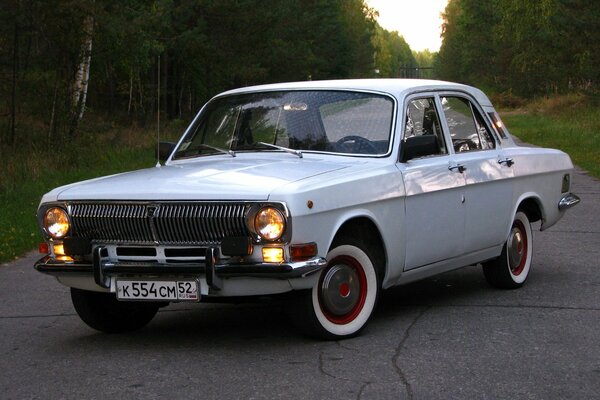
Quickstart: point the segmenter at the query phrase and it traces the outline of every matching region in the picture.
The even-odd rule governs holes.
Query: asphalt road
[[[600,182],[578,171],[572,189],[582,198],[582,203],[549,231],[535,233],[534,265],[527,285],[516,291],[500,291],[487,286],[479,267],[470,267],[386,292],[372,321],[360,337],[340,342],[320,342],[304,338],[294,329],[279,304],[168,306],[145,329],[129,335],[108,335],[97,333],[83,324],[73,311],[67,289],[49,277],[33,271],[34,254],[0,268],[0,399],[152,399],[159,398],[182,399],[490,399],[600,399]]]

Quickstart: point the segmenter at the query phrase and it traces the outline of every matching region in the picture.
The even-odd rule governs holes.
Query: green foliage
[[[403,37],[396,31],[390,32],[378,26],[372,39],[375,51],[374,55],[375,63],[375,67],[378,72],[376,76],[387,77],[413,77],[412,74],[418,64],[409,46]]]
[[[0,104],[0,142],[11,144],[30,139],[23,134],[26,119],[34,115],[50,138],[73,130],[73,98],[76,73],[83,60],[84,21],[92,17],[94,24],[92,36],[91,65],[86,107],[115,121],[145,125],[155,121],[158,104],[167,118],[189,119],[207,99],[226,89],[254,84],[293,80],[370,77],[376,67],[386,72],[382,76],[402,76],[403,67],[416,65],[407,43],[398,34],[385,31],[376,23],[376,12],[362,0],[273,0],[269,2],[254,0],[53,0],[42,2],[35,0],[11,0],[0,11],[0,98],[5,99]],[[376,45],[379,53],[385,52],[387,60],[374,59]]]
[[[450,0],[444,14],[444,23],[442,27],[442,33],[443,41],[436,62],[436,73],[444,79],[482,86],[486,85],[491,81],[498,78],[499,73],[495,70],[493,61],[496,57],[497,51],[495,44],[493,27],[498,19],[495,1],[461,0]]]
[[[507,91],[523,97],[561,93],[576,90],[596,90],[600,76],[600,3],[581,0],[543,0],[528,2],[517,0],[450,0],[444,13],[443,41],[436,64],[436,72],[441,78],[493,89],[497,92]]]
[[[574,163],[587,171],[593,176],[600,178],[600,134],[600,109],[586,96],[558,96],[553,98],[541,100],[531,103],[523,112],[511,112],[502,116],[510,132],[526,142],[545,147],[561,149],[570,155]]]

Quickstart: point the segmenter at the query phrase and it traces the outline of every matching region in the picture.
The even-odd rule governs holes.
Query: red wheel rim
[[[361,264],[355,259],[349,256],[338,256],[329,263],[330,267],[322,274],[319,283],[319,291],[318,298],[320,308],[326,318],[332,323],[341,325],[350,323],[359,315],[363,308],[367,297],[367,278]]]
[[[508,242],[508,258],[510,270],[513,276],[519,276],[524,270],[527,263],[528,253],[528,243],[527,232],[524,225],[520,220],[516,220],[513,225]]]

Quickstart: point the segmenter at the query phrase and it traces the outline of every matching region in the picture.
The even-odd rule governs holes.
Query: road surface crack
[[[400,380],[404,386],[406,391],[407,397],[409,400],[413,399],[413,393],[412,388],[406,377],[406,375],[400,366],[398,362],[405,344],[409,338],[412,329],[416,324],[431,307],[427,306],[417,315],[405,331],[404,335],[398,345],[395,353],[392,359],[393,366],[396,373],[400,378]]]

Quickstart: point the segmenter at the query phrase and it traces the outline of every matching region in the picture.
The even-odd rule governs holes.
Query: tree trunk
[[[80,61],[75,77],[72,88],[72,119],[69,132],[71,136],[75,136],[79,122],[83,116],[85,109],[90,70],[94,19],[91,15],[85,17],[83,24],[83,39],[81,48]]]
[[[170,116],[170,100],[168,96],[169,94],[169,76],[168,76],[170,68],[168,51],[165,51],[161,61],[163,65],[159,67],[162,68],[162,74],[161,79],[163,88],[161,88],[161,92],[163,93],[163,97],[162,101],[163,107],[167,116]]]
[[[140,112],[145,118],[145,113],[144,98],[145,100],[144,92],[144,88],[143,88],[141,75],[138,71],[138,80],[139,100],[139,104]]]
[[[57,77],[55,81],[54,91],[53,98],[51,113],[50,126],[49,125],[48,137],[49,141],[54,135],[55,137],[56,127],[56,108],[59,82],[58,78],[58,74],[57,72]]]
[[[18,38],[19,28],[16,22],[14,26],[13,51],[12,79],[11,102],[11,111],[8,142],[11,144],[15,144],[16,134],[16,102],[17,80],[18,75],[19,71],[18,66]]]
[[[130,116],[131,112],[132,103],[133,93],[133,73],[134,72],[130,71],[129,94],[128,107],[128,116]]]

